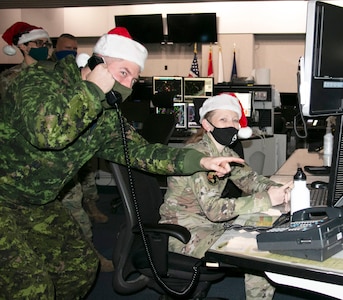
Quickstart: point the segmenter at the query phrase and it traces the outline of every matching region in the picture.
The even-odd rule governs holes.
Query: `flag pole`
[[[217,83],[223,83],[224,81],[224,72],[223,63],[222,52],[222,48],[220,44],[219,44],[218,61],[218,79]]]

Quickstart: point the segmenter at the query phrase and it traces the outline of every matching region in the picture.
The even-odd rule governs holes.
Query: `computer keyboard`
[[[310,192],[310,202],[311,206],[314,206],[327,205],[327,202],[328,190],[323,188],[311,188],[311,187],[309,188]]]

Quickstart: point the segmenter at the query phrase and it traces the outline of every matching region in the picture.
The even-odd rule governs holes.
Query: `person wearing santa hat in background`
[[[120,118],[120,112],[115,101],[124,100],[131,94],[133,85],[137,80],[144,67],[148,53],[144,46],[133,40],[125,28],[115,28],[100,37],[93,49],[94,54],[101,63],[79,69],[74,56],[70,55],[56,62],[53,67],[38,63],[22,70],[8,88],[4,98],[0,101],[0,126],[1,130],[0,157],[1,162],[0,193],[0,234],[2,241],[0,249],[0,282],[7,284],[0,286],[0,298],[23,299],[82,299],[90,289],[96,277],[99,264],[98,258],[91,244],[80,232],[78,224],[69,214],[57,197],[63,186],[73,178],[82,166],[94,156],[121,164],[126,164],[121,131],[126,137],[128,149],[127,154],[130,158],[132,167],[154,173],[167,175],[186,174],[209,170],[221,177],[231,171],[229,163],[244,163],[242,159],[235,157],[210,157],[196,150],[175,148],[160,144],[150,144],[140,136],[126,120]],[[105,97],[109,93],[117,97]]]
[[[186,245],[171,237],[169,244],[170,251],[202,258],[208,249],[224,232],[223,224],[239,214],[248,214],[265,211],[274,206],[278,206],[288,202],[289,196],[288,189],[291,182],[282,186],[255,172],[246,164],[233,165],[228,176],[220,178],[212,171],[195,173],[190,176],[174,176],[168,177],[168,187],[164,199],[164,203],[160,206],[161,223],[178,224],[187,228],[191,234],[191,239]],[[199,110],[201,128],[187,143],[186,148],[195,149],[209,156],[217,156],[240,157],[232,150],[239,138],[249,138],[253,132],[248,125],[243,109],[237,97],[232,93],[223,93],[207,99]],[[264,278],[246,274],[246,299],[271,299],[275,290]],[[223,198],[222,193],[229,178],[237,187],[243,191],[243,196],[236,198]],[[266,294],[266,298],[261,297]]]
[[[52,46],[48,32],[42,28],[23,22],[16,22],[5,31],[2,36],[3,40],[8,44],[1,49],[7,55],[12,56],[16,54],[18,48],[23,56],[23,62],[11,68],[4,71],[0,74],[0,97],[6,92],[7,87],[22,70],[28,66],[40,60],[47,60],[49,56],[49,51]]]

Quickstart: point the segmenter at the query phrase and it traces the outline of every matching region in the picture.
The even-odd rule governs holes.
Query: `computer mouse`
[[[314,181],[311,183],[311,187],[315,189],[327,189],[328,187],[328,183],[323,181]]]

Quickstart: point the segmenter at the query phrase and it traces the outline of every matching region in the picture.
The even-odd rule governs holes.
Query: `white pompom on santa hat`
[[[244,139],[250,138],[252,134],[252,129],[248,125],[248,121],[244,113],[244,110],[239,100],[234,93],[222,93],[218,95],[207,99],[199,110],[200,122],[202,121],[207,113],[214,110],[220,109],[224,109],[231,110],[237,113],[239,118],[240,128],[238,132],[238,137]]]
[[[7,55],[12,56],[16,54],[16,49],[13,45],[17,46],[17,45],[40,39],[45,38],[49,39],[49,34],[41,27],[37,27],[24,22],[16,22],[3,33],[2,37],[8,45],[3,47],[3,52]]]
[[[139,43],[133,40],[127,29],[123,27],[116,27],[105,34],[99,39],[94,47],[93,52],[100,55],[109,57],[122,59],[136,63],[140,68],[141,71],[143,71],[145,63],[148,53],[147,49]]]

